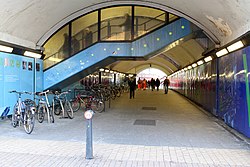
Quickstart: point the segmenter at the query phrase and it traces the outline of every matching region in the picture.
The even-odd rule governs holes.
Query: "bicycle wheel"
[[[31,134],[34,128],[35,120],[35,111],[34,107],[27,107],[25,112],[24,114],[24,118],[23,122],[24,128],[27,134]]]
[[[13,109],[12,118],[11,123],[14,128],[17,126],[18,122],[17,114],[18,108],[18,104],[15,104],[14,108]]]
[[[37,119],[39,123],[42,123],[44,120],[45,112],[44,114],[45,107],[43,106],[39,106],[38,108],[37,115]]]
[[[73,119],[73,110],[69,101],[66,101],[64,106],[65,112],[66,112],[68,117],[71,119]]]
[[[99,99],[96,99],[92,101],[91,105],[91,109],[94,111],[96,111],[100,113],[104,111],[105,106],[105,102]]]
[[[50,117],[50,122],[53,123],[54,123],[54,116],[51,106],[49,109],[49,113],[48,113]]]
[[[60,115],[61,111],[60,102],[58,100],[54,100],[53,104],[54,108],[54,114],[56,115]]]
[[[78,99],[73,99],[70,101],[73,111],[74,112],[75,112],[79,110],[81,105],[80,101],[76,100]]]

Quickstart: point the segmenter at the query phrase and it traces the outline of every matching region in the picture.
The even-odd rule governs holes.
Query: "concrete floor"
[[[0,139],[1,143],[0,152],[0,166],[88,166],[109,166],[113,167],[120,166],[223,166],[250,166],[250,148],[248,144],[232,134],[222,126],[220,121],[197,107],[175,92],[171,91],[166,96],[163,91],[137,90],[135,99],[129,99],[128,94],[124,94],[119,98],[111,102],[110,108],[106,107],[106,112],[102,113],[96,113],[93,120],[93,131],[94,159],[90,160],[85,160],[85,151],[86,129],[85,121],[83,117],[83,111],[79,111],[75,113],[75,118],[71,120],[57,117],[54,124],[49,124],[45,122],[41,124],[36,122],[34,131],[31,135],[27,135],[22,127],[13,128],[8,120],[0,121]],[[155,126],[149,125],[134,125],[136,120],[141,120],[143,124],[146,121],[155,121]],[[152,107],[156,107],[154,111]]]

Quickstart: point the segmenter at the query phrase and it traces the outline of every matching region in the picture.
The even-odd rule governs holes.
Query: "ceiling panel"
[[[93,0],[89,1],[71,0],[42,0],[1,0],[0,7],[1,7],[0,16],[1,20],[0,25],[0,40],[3,41],[12,43],[27,47],[36,48],[36,45],[42,45],[45,40],[63,25],[69,21],[83,14],[99,8],[120,4],[138,4],[138,0],[123,1],[117,0],[110,1],[104,0]],[[189,20],[194,23],[202,29],[215,41],[220,42],[222,45],[227,43],[245,33],[249,30],[250,24],[249,20],[250,12],[249,8],[250,4],[249,0],[234,1],[224,0],[216,0],[204,1],[190,0],[186,1],[180,0],[171,1],[161,0],[156,0],[152,1],[140,1],[140,5],[144,5],[159,8],[173,13]]]

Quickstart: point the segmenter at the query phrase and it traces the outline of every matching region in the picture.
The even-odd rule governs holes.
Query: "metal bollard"
[[[84,158],[89,159],[93,159],[93,148],[92,133],[92,120],[94,113],[92,110],[87,110],[86,112],[85,110],[84,116],[87,121],[86,122],[86,129],[87,127],[86,132],[86,157]]]

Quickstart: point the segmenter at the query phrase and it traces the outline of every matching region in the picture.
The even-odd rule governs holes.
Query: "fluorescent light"
[[[243,47],[244,47],[244,43],[243,45],[242,41],[239,41],[227,47],[228,51],[231,52]]]
[[[105,72],[109,72],[109,69],[105,69]]]
[[[186,68],[191,69],[192,69],[192,66],[189,66]]]
[[[62,61],[63,59],[53,57],[49,57],[48,60],[58,62]]]
[[[110,73],[114,73],[114,71],[110,70]]]
[[[129,77],[133,77],[133,74],[129,74]]]
[[[192,63],[192,67],[195,67],[193,68],[197,67],[197,65],[195,62],[193,65]]]
[[[184,68],[184,71],[189,70],[186,68]]]
[[[0,46],[0,51],[7,52],[11,53],[13,50],[13,48],[1,45]]]
[[[105,70],[102,68],[100,69],[98,70],[102,72]]]
[[[197,62],[198,65],[202,65],[204,62],[201,60]]]
[[[219,57],[220,57],[228,53],[228,52],[225,48],[221,50],[217,52],[216,51],[216,56]]]
[[[203,59],[205,60],[203,61],[208,62],[212,60],[212,58],[213,57],[209,56]]]
[[[28,51],[25,51],[24,54],[26,56],[36,58],[41,58],[42,55],[40,54]]]

